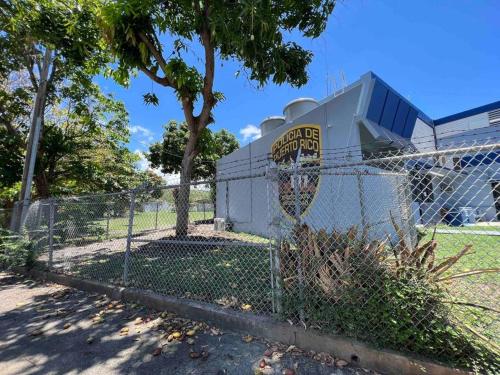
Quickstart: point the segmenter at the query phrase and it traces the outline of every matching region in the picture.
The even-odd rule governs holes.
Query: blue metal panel
[[[418,114],[418,113],[414,108],[410,108],[405,124],[405,126],[403,131],[404,132],[400,135],[405,138],[411,138],[415,125]]]
[[[461,167],[463,168],[481,165],[487,165],[491,164],[495,162],[500,163],[500,152],[490,152],[486,154],[479,154],[472,156],[466,156],[461,159],[460,162]]]
[[[389,89],[386,100],[380,123],[381,126],[391,131],[397,110],[400,99],[393,91]]]
[[[401,136],[402,136],[410,108],[410,107],[406,102],[401,100],[398,107],[391,131]]]
[[[371,120],[378,124],[380,121],[383,111],[388,90],[383,84],[376,80],[374,86],[372,93],[370,102],[366,117]]]

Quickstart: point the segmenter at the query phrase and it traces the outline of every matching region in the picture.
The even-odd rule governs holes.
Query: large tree
[[[207,128],[205,128],[199,138],[196,146],[198,153],[194,159],[191,176],[194,181],[211,180],[215,179],[216,167],[216,161],[228,154],[239,148],[239,144],[235,136],[231,133],[224,129],[214,132]],[[163,140],[150,145],[147,157],[153,168],[161,168],[162,173],[171,174],[176,174],[182,172],[182,163],[184,150],[189,139],[189,132],[187,124],[171,120],[164,127]]]
[[[216,162],[222,157],[234,151],[240,147],[235,135],[223,129],[213,133],[209,128],[204,128],[199,138],[196,147],[198,151],[197,155],[194,159],[192,169],[191,178],[196,181],[204,180],[207,181],[211,189],[211,199],[215,205],[216,179]],[[187,124],[171,120],[164,127],[163,140],[150,145],[147,157],[153,168],[161,168],[162,173],[171,174],[182,173],[182,164],[184,151],[189,140],[189,130]],[[176,195],[176,207],[179,209],[178,189]]]
[[[106,55],[100,44],[100,36],[96,21],[97,0],[0,0],[1,9],[0,16],[0,32],[2,36],[2,65],[7,68],[0,69],[1,74],[10,74],[8,67],[14,67],[19,72],[26,72],[30,83],[22,88],[23,92],[29,94],[29,98],[31,118],[26,148],[20,199],[26,203],[30,197],[31,189],[31,177],[35,167],[35,160],[40,158],[38,144],[43,143],[45,120],[45,116],[48,108],[61,100],[67,93],[68,84],[88,89],[92,84],[92,78],[106,61]],[[6,111],[4,107],[1,111],[3,124],[11,135],[16,136],[19,130],[12,126],[12,122],[5,121]]]
[[[34,168],[34,192],[38,198],[45,198],[50,195],[77,194],[83,192],[113,191],[134,187],[142,181],[134,167],[137,157],[124,146],[129,139],[127,114],[122,104],[103,94],[92,79],[105,65],[109,56],[101,45],[102,40],[97,24],[97,0],[0,0],[0,111],[0,200],[7,204],[11,203],[14,191],[18,192],[23,168],[23,155],[28,155],[31,149],[26,150],[38,119],[40,134]]]
[[[138,69],[159,85],[174,90],[182,106],[189,133],[188,141],[183,153],[179,199],[181,206],[177,216],[176,233],[180,235],[187,235],[190,184],[195,157],[199,152],[199,139],[208,125],[213,122],[213,108],[223,95],[214,90],[216,55],[221,59],[233,59],[240,62],[249,73],[249,77],[263,86],[270,78],[275,84],[289,83],[294,86],[304,85],[307,80],[306,68],[312,59],[312,54],[290,39],[292,34],[315,38],[326,28],[327,19],[334,7],[336,0],[241,0],[117,0],[109,3],[103,10],[102,19],[103,28],[109,44],[118,61],[114,76],[119,82],[127,83],[130,72]],[[188,45],[198,42],[201,50],[200,65],[188,65],[185,53]],[[145,97],[150,102],[158,102],[153,93]]]

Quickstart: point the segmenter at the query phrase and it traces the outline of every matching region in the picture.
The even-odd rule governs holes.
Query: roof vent
[[[266,118],[261,122],[260,126],[261,132],[261,136],[264,136],[277,128],[285,123],[285,117],[281,116],[271,116]]]
[[[286,122],[290,122],[296,119],[306,113],[312,110],[318,106],[318,102],[312,98],[298,98],[288,103],[284,108],[283,112],[285,116]]]
[[[499,126],[500,124],[500,109],[496,109],[489,112],[488,113],[489,124],[492,126]]]

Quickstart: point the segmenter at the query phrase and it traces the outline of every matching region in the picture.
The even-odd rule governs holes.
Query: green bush
[[[378,347],[411,352],[444,362],[451,365],[474,370],[484,373],[499,373],[500,367],[494,349],[465,330],[454,318],[449,304],[443,303],[450,298],[446,287],[434,278],[435,272],[422,273],[405,258],[415,260],[411,253],[403,257],[390,255],[400,250],[392,248],[383,242],[363,243],[354,229],[346,233],[327,234],[323,231],[313,232],[304,226],[294,230],[293,243],[283,243],[280,254],[283,280],[283,307],[285,318],[303,316],[308,324],[333,333],[353,337],[373,344]],[[434,249],[437,244],[421,246],[419,252],[423,254],[425,249]],[[301,265],[303,277],[299,277],[298,264]]]
[[[9,269],[13,267],[26,267],[30,268],[34,265],[35,255],[31,243],[25,240],[18,235],[4,229],[0,229],[0,269]]]

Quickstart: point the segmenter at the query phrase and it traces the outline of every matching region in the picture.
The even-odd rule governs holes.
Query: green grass
[[[446,234],[437,232],[434,237],[438,244],[437,251],[437,258],[442,260],[454,256],[467,245],[472,245],[471,251],[460,259],[457,263],[446,272],[445,277],[480,269],[500,269],[500,237],[474,234],[467,234],[467,229],[461,233]],[[484,273],[450,280],[444,283],[450,293],[452,299],[462,302],[472,303],[492,309],[498,310],[498,300],[499,296],[498,287],[500,280],[498,273]],[[454,314],[460,320],[494,341],[500,339],[500,324],[498,320],[498,314],[492,311],[469,306],[453,305]],[[430,229],[422,241],[430,240],[433,234]],[[471,228],[469,227],[462,227],[456,229]]]
[[[224,298],[236,298],[235,308],[249,303],[254,311],[271,311],[271,289],[269,267],[269,255],[267,247],[255,245],[207,246],[184,244],[167,244],[149,243],[133,248],[129,265],[129,285],[158,292],[165,294],[211,302]],[[80,261],[73,271],[77,276],[114,283],[122,283],[124,252],[117,252]]]
[[[500,226],[488,225],[470,225],[457,227],[451,226],[444,224],[438,224],[436,229],[449,230],[456,230],[461,232],[465,231],[499,231],[500,233]]]
[[[163,228],[175,226],[176,220],[176,212],[160,211],[158,213],[158,217],[156,220],[156,212],[136,212],[134,215],[134,221],[133,232],[136,233],[147,230],[152,230],[156,229],[156,222],[157,224],[157,228]],[[128,217],[109,218],[109,226],[110,238],[116,237],[120,237],[119,233],[122,232],[126,234],[128,227],[129,218]],[[213,211],[207,211],[205,212],[189,212],[189,219],[192,224],[195,221],[213,219]],[[108,224],[106,219],[102,219],[96,222],[105,232]]]

